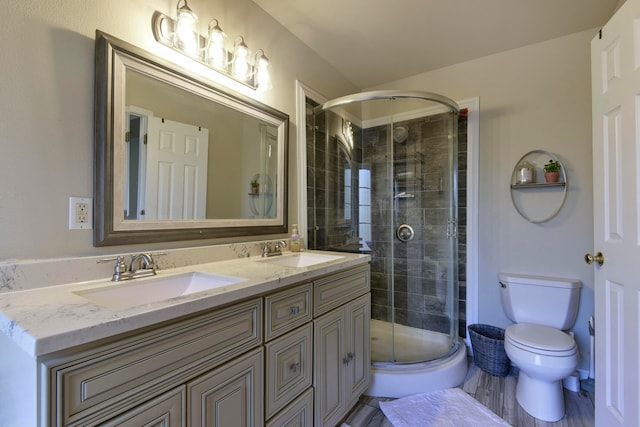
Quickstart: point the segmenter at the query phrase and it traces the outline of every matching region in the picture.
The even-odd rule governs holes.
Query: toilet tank
[[[531,323],[553,327],[562,330],[566,330],[572,327],[576,319],[579,303],[580,289],[582,285],[579,280],[514,274],[499,274],[499,283],[502,306],[507,317],[515,323]]]

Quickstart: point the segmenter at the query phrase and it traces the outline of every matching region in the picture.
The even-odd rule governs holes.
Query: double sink
[[[110,309],[119,310],[166,300],[209,290],[221,288],[246,281],[246,278],[219,275],[197,272],[179,274],[134,280],[125,283],[111,284],[99,287],[74,291],[74,293],[96,304]],[[284,267],[303,268],[334,261],[345,257],[338,255],[330,255],[300,252],[269,258],[254,259],[253,262],[275,265]]]

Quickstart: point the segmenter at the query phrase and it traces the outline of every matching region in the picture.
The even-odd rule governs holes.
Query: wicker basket
[[[482,370],[492,375],[504,377],[508,375],[511,367],[511,363],[506,354],[504,348],[504,329],[489,325],[483,324],[473,324],[468,326],[473,350],[473,355],[474,363]]]

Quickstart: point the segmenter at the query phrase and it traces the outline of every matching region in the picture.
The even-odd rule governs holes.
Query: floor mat
[[[390,401],[380,402],[380,407],[394,427],[448,427],[511,426],[460,388],[453,388],[426,393],[421,393]]]

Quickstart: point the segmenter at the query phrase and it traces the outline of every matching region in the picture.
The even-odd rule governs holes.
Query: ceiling
[[[623,0],[305,0],[252,0],[316,52],[358,87],[362,89],[496,53],[555,38],[604,25]]]

